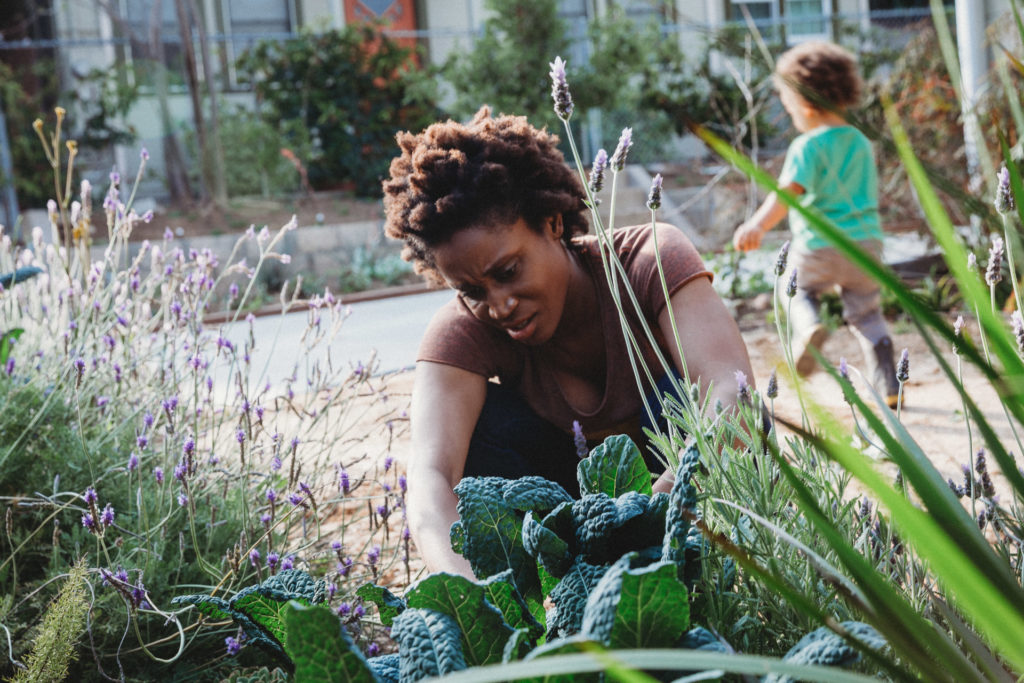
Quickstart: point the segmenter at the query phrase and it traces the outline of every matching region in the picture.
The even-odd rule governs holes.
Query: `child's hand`
[[[754,250],[760,247],[764,232],[759,222],[747,221],[740,225],[735,231],[733,237],[733,246],[739,251],[749,251]]]

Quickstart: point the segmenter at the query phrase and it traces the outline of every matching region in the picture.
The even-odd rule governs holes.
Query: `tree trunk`
[[[176,135],[168,101],[168,90],[166,56],[160,34],[161,0],[155,0],[149,28],[149,41],[153,56],[159,68],[155,69],[155,87],[162,129],[162,148],[164,159],[164,171],[171,202],[181,205],[191,205],[194,198],[188,179],[184,158]]]
[[[207,162],[208,156],[208,143],[206,133],[205,118],[203,113],[196,58],[191,33],[191,22],[186,4],[187,0],[174,0],[175,4],[182,43],[182,50],[184,61],[184,69],[193,111],[194,124],[199,149],[202,184],[202,190],[201,197],[204,202],[212,200],[211,189],[215,181],[212,180],[212,169]]]
[[[207,33],[198,13],[195,0],[188,0],[192,15],[195,20],[201,53],[203,70],[210,104],[208,139],[208,146],[203,151],[203,165],[210,168],[210,184],[208,188],[215,204],[219,207],[226,206],[227,198],[224,152],[219,133],[219,108]]]

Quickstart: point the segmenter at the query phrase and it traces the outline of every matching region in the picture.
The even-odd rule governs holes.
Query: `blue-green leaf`
[[[592,450],[588,457],[580,461],[577,470],[577,474],[581,495],[603,493],[613,498],[629,491],[652,495],[651,476],[639,449],[627,435],[616,435],[606,438],[604,442]]]
[[[286,604],[283,613],[287,635],[285,649],[295,667],[295,682],[300,683],[373,683],[377,680],[367,661],[346,632],[336,614],[327,605],[305,606],[293,601]]]
[[[381,621],[384,626],[391,626],[394,618],[406,608],[405,602],[385,588],[374,584],[365,584],[356,590],[356,595],[366,601],[374,603],[377,607]]]
[[[404,683],[413,683],[427,677],[436,677],[466,669],[459,626],[453,618],[445,614],[425,609],[410,608],[401,613],[395,620],[391,635],[398,644],[400,661],[400,680]]]

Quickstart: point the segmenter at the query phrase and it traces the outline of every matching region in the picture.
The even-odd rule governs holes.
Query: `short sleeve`
[[[447,303],[435,313],[420,343],[417,355],[417,361],[435,362],[460,368],[487,378],[498,377],[505,383],[518,383],[522,367],[521,354],[516,351],[507,335],[477,320],[457,296]]]
[[[630,282],[646,314],[652,319],[656,319],[666,304],[665,292],[667,288],[669,298],[685,285],[697,278],[713,279],[713,274],[706,267],[692,242],[679,228],[667,223],[657,223],[655,229],[648,225],[625,229],[620,249],[621,257],[629,275]],[[664,286],[658,268],[659,256],[665,279]]]
[[[788,148],[778,182],[779,186],[784,186],[795,183],[808,190],[812,189],[812,184],[816,175],[814,167],[814,161],[809,139],[802,135],[795,139]]]

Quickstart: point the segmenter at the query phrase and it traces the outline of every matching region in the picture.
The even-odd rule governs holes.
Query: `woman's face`
[[[572,260],[561,238],[563,228],[560,217],[545,220],[542,234],[532,230],[523,218],[506,226],[479,226],[458,231],[447,243],[434,248],[435,263],[447,283],[459,292],[460,297],[478,319],[504,330],[513,340],[533,346],[543,344],[552,338],[563,314],[571,273]]]

